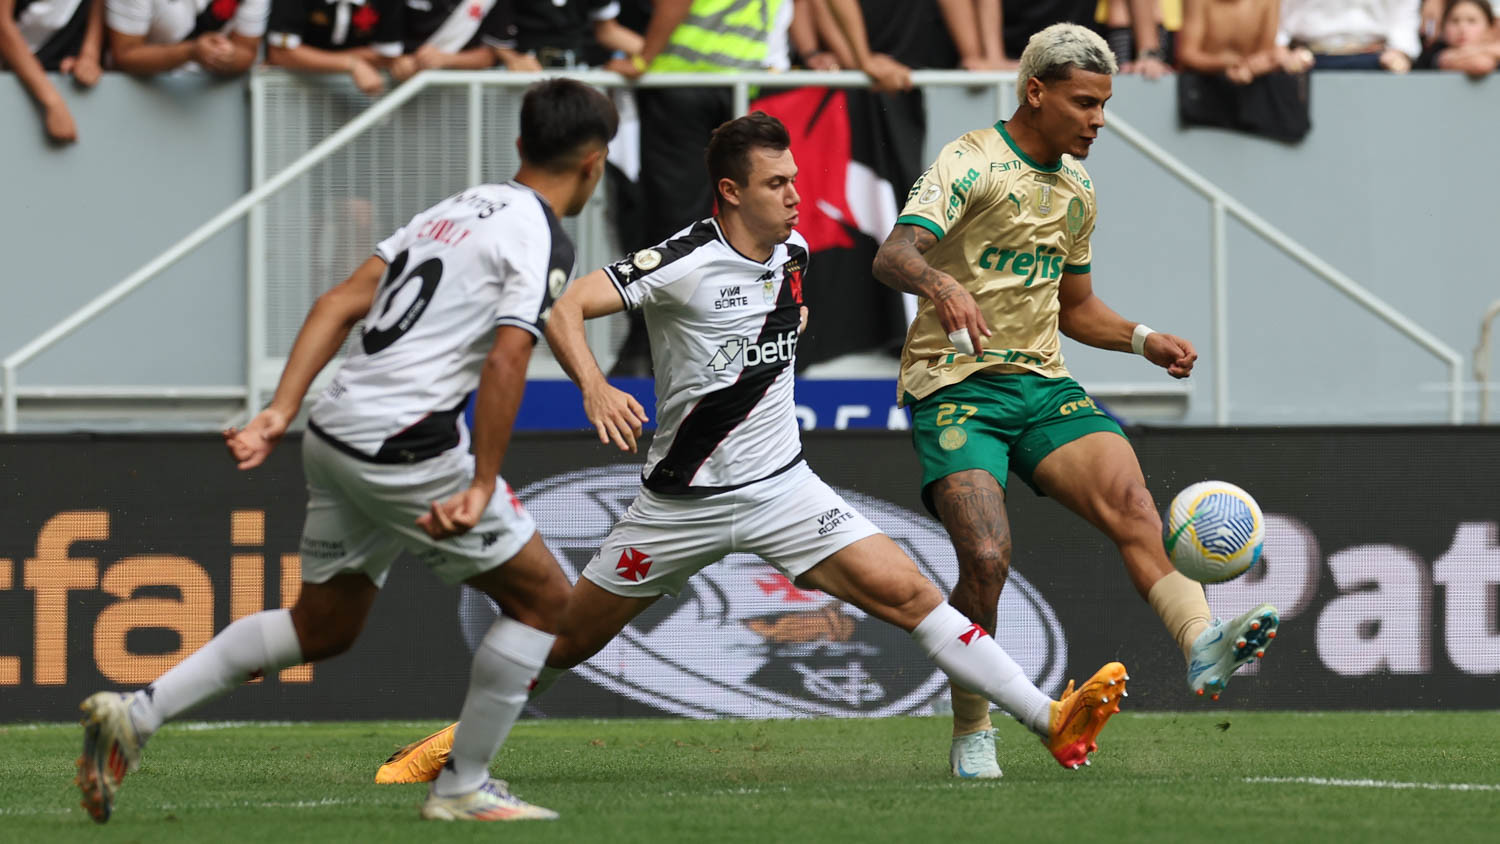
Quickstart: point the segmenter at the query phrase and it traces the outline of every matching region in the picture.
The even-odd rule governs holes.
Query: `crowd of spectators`
[[[1500,61],[1500,33],[1488,0],[654,0],[0,0],[0,67],[12,72],[37,103],[46,133],[59,143],[77,139],[76,125],[50,70],[88,88],[108,69],[144,76],[182,70],[223,75],[242,74],[264,56],[263,62],[305,72],[347,74],[359,89],[372,96],[426,68],[478,69],[499,66],[518,71],[589,67],[610,69],[628,77],[687,68],[693,62],[661,60],[692,48],[669,49],[679,25],[763,41],[763,54],[729,67],[857,69],[869,75],[877,91],[908,90],[911,68],[1012,69],[1030,34],[1060,20],[1092,25],[1105,35],[1125,71],[1156,79],[1178,70],[1221,75],[1234,84],[1248,84],[1263,75],[1329,69],[1405,72],[1413,68],[1460,71],[1476,78],[1493,72]],[[647,106],[662,109],[685,107],[692,127],[722,117],[727,104],[703,98],[686,104],[667,96]],[[765,25],[746,27],[758,15]]]

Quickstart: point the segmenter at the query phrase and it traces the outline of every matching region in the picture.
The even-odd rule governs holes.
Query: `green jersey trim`
[[[914,215],[903,215],[898,217],[897,224],[917,225],[928,230],[932,233],[940,240],[944,237],[944,232],[936,223],[923,217]]]
[[[1073,274],[1085,274],[1091,272],[1091,263],[1079,265],[1064,264],[1063,272]]]
[[[1024,152],[1015,142],[1006,130],[1004,121],[998,121],[994,127],[1009,147],[1024,163],[1037,170],[1048,173],[1057,173],[1061,168],[1061,160],[1049,166],[1038,163]]]

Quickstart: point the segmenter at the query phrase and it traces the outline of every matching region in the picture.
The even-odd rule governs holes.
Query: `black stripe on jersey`
[[[550,234],[550,252],[546,277],[544,279],[542,300],[539,307],[536,328],[538,332],[545,330],[545,324],[556,297],[562,293],[567,280],[573,273],[575,262],[575,247],[560,221],[549,204],[538,196],[537,201],[543,212],[548,223]],[[553,277],[561,272],[561,281],[554,290]]]
[[[208,4],[196,19],[193,28],[182,40],[186,42],[205,34],[221,32],[227,23],[234,18],[238,8],[239,0],[235,0],[228,4],[222,4],[218,2],[212,2]],[[228,11],[226,16],[220,17],[218,13]]]
[[[77,4],[68,21],[49,36],[36,50],[35,57],[45,70],[56,72],[65,58],[77,55],[83,42],[87,26],[91,0],[84,0]],[[15,18],[19,21],[25,8],[30,5],[31,0],[22,0],[15,6]]]
[[[468,402],[467,394],[457,406],[449,410],[429,413],[407,428],[384,441],[375,455],[369,455],[340,440],[325,430],[312,419],[308,419],[308,429],[339,451],[364,462],[379,464],[410,464],[433,458],[458,446],[461,440],[458,427],[458,420]]]
[[[733,384],[703,397],[684,418],[667,453],[643,481],[643,485],[654,492],[670,495],[701,495],[726,489],[695,487],[691,485],[692,478],[733,429],[742,424],[763,397],[776,378],[792,366],[794,353],[782,359],[742,369],[740,376]],[[800,307],[793,294],[792,284],[783,282],[774,310],[769,313],[755,342],[757,346],[788,338],[794,351],[800,317]],[[781,466],[767,477],[786,468]],[[754,483],[763,477],[745,483]]]
[[[651,273],[658,272],[669,265],[689,255],[701,247],[717,239],[717,233],[710,219],[697,222],[685,235],[670,239],[649,249],[642,250],[604,267],[606,273],[624,300],[624,288]],[[645,252],[656,252],[659,260],[647,269],[642,269],[635,261]]]
[[[802,247],[788,243],[788,259],[782,266],[783,284],[790,288],[792,298],[800,307],[804,302],[802,287],[802,279],[808,265],[808,251]]]
[[[429,413],[407,428],[385,440],[374,456],[374,463],[414,463],[434,457],[458,446],[461,440],[458,425],[458,420],[468,402],[469,395],[465,395],[458,405],[450,409]]]

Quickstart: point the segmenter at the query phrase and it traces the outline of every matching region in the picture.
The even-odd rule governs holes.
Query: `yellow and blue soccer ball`
[[[1264,518],[1258,503],[1241,487],[1222,481],[1203,481],[1185,488],[1173,499],[1164,522],[1164,544],[1172,564],[1186,576],[1202,583],[1219,583],[1238,577],[1254,565],[1262,555],[1264,535]]]

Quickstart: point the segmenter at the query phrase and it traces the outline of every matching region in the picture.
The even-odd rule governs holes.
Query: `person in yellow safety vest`
[[[688,225],[712,215],[714,209],[704,152],[712,129],[737,116],[731,87],[698,87],[639,88],[635,94],[639,117],[640,195],[644,210],[639,242],[661,242]],[[643,52],[631,57],[627,77],[661,73],[736,73],[761,71],[786,64],[777,60],[777,51],[784,60],[787,35],[793,12],[794,0],[655,0],[644,34]],[[643,376],[651,374],[644,325],[634,324],[610,375]]]
[[[642,162],[641,182],[648,209],[646,241],[660,240],[712,212],[702,155],[712,129],[733,117],[733,94],[729,87],[651,88],[639,90]],[[793,4],[792,0],[656,0],[647,28],[642,54],[630,58],[634,77],[647,73],[728,73],[765,70],[773,64],[772,41],[784,44]]]
[[[739,70],[762,70],[770,66],[770,45],[781,11],[791,12],[792,0],[669,0],[656,3],[646,37],[646,45],[639,66],[650,72],[731,72]],[[668,33],[663,44],[658,30]]]

